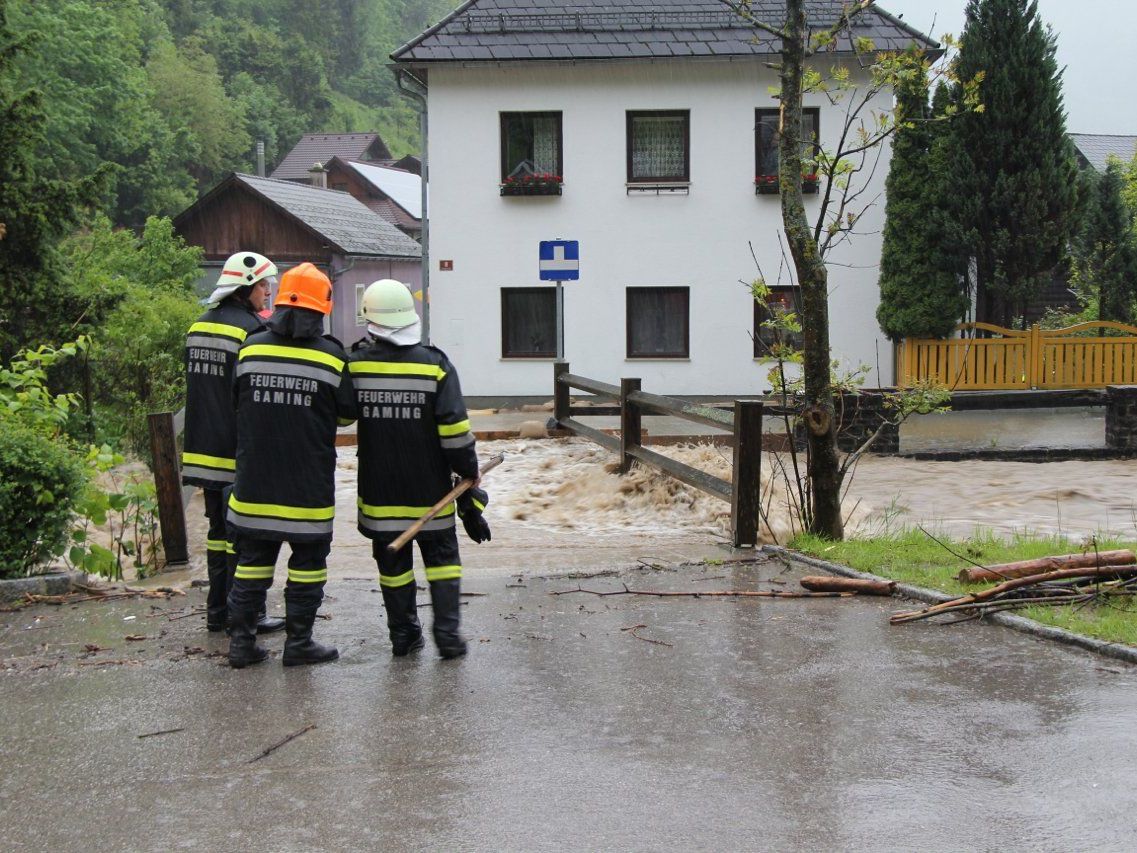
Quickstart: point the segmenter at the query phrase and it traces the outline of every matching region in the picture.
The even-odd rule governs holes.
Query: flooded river
[[[1103,532],[1137,539],[1137,462],[1130,460],[1069,461],[1042,463],[987,461],[937,462],[871,456],[863,458],[849,482],[845,503],[851,533],[870,534],[918,524],[954,536],[969,536],[977,527],[1008,535],[1024,531],[1080,537]],[[480,443],[479,454],[483,460],[504,451],[507,462],[488,475],[485,484],[492,498],[488,516],[495,527],[532,542],[570,532],[583,538],[637,537],[664,542],[677,539],[726,538],[729,527],[729,504],[639,466],[624,478],[615,473],[616,456],[584,439],[535,441],[517,440]],[[772,456],[764,464],[763,481],[770,507],[770,525],[763,529],[765,542],[785,541],[790,531],[786,491]],[[732,466],[729,448],[702,446],[656,448],[662,452],[729,481]],[[338,478],[340,502],[336,528],[354,526],[355,448],[342,448]]]

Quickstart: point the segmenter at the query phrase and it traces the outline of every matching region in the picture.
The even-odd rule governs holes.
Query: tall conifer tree
[[[928,102],[928,79],[924,73],[913,73],[897,84],[895,114],[899,128],[893,138],[892,160],[886,184],[886,222],[884,228],[880,280],[881,298],[876,317],[886,335],[894,342],[906,337],[946,337],[961,318],[967,306],[959,277],[946,254],[943,227],[936,209],[938,175],[932,162],[932,145],[939,126],[930,121]]]
[[[1098,319],[1127,323],[1134,322],[1134,307],[1137,296],[1137,252],[1130,213],[1122,197],[1122,178],[1120,164],[1110,163],[1105,173],[1095,181],[1086,212],[1084,226],[1076,245],[1074,266],[1079,284],[1098,297]]]
[[[956,221],[971,228],[970,255],[975,259],[977,318],[1008,325],[1046,284],[1072,236],[1076,201],[1076,175],[1072,147],[1066,135],[1060,73],[1055,59],[1055,37],[1041,22],[1035,0],[969,0],[956,70],[959,79],[970,79],[981,72],[985,75],[980,90],[983,112],[966,112],[950,124],[955,143],[947,190],[952,198],[969,200],[974,208]]]

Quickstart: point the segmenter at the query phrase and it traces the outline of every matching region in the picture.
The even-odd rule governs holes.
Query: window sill
[[[755,191],[756,195],[779,195],[780,184],[778,181],[768,182],[763,181],[755,183]],[[814,181],[802,181],[801,191],[804,195],[815,194],[819,193],[819,183]]]
[[[555,362],[557,357],[554,354],[546,356],[529,356],[531,355],[516,356],[504,355],[499,358],[499,362]]]
[[[665,181],[661,182],[626,182],[626,194],[675,194],[688,195],[691,187],[691,182],[680,182]]]
[[[626,356],[624,361],[632,361],[636,362],[653,361],[682,362],[691,362],[690,356],[678,355],[674,356],[664,355],[646,355],[644,356]]]

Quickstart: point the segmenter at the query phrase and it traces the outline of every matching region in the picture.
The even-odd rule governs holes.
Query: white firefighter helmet
[[[252,252],[239,252],[227,258],[212,294],[205,300],[207,304],[216,304],[232,294],[241,287],[250,286],[264,279],[277,276],[278,271],[276,265],[265,256]]]
[[[380,279],[367,286],[363,296],[361,309],[364,317],[369,323],[388,329],[402,329],[418,322],[419,318],[415,309],[414,297],[406,285],[394,279]]]

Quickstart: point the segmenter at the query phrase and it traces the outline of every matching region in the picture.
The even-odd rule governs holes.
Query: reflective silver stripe
[[[201,335],[188,335],[186,342],[186,347],[197,347],[215,349],[233,353],[237,353],[241,345],[238,341],[226,338],[213,337],[209,337]]]
[[[353,379],[354,387],[358,389],[374,390],[417,391],[432,393],[437,391],[437,381],[427,379],[403,378],[380,378],[357,375]]]
[[[243,515],[229,509],[227,515],[228,522],[242,529],[274,531],[280,533],[309,534],[326,534],[330,536],[333,531],[333,520],[321,521],[296,521]]]
[[[407,530],[417,519],[373,519],[359,512],[357,517],[359,527],[378,532],[401,532]],[[435,518],[423,525],[420,530],[424,532],[452,529],[455,524],[453,514],[443,518]]]
[[[467,433],[463,435],[451,438],[444,438],[440,439],[440,444],[443,449],[456,449],[468,446],[476,441],[473,433]]]
[[[253,360],[246,360],[239,364],[236,371],[238,377],[250,374],[277,375],[284,375],[315,380],[338,386],[341,380],[340,374],[331,372],[330,370],[308,365],[279,362],[260,362]],[[270,390],[298,390],[283,387],[279,388],[271,388],[263,386]]]
[[[186,466],[181,469],[183,477],[194,477],[217,482],[230,483],[235,482],[235,472],[196,466]]]

